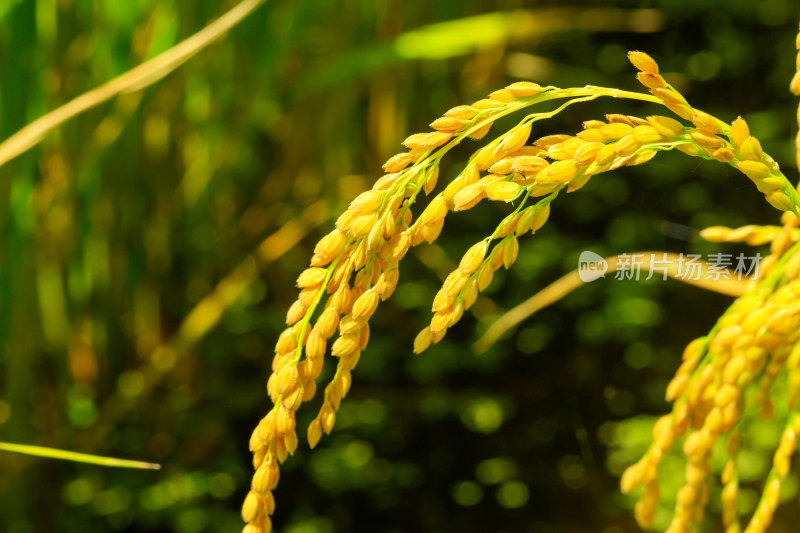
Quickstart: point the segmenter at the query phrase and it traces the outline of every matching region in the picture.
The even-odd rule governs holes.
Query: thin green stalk
[[[30,123],[4,141],[0,145],[0,166],[23,153],[37,144],[55,128],[82,113],[122,93],[139,91],[161,79],[176,69],[201,50],[216,41],[267,0],[243,0],[227,12],[193,35],[164,52],[146,62],[131,69],[100,86],[80,95],[72,100]]]
[[[93,455],[46,447],[0,442],[0,451],[4,451],[40,457],[111,467],[157,470],[161,468],[160,464]]]

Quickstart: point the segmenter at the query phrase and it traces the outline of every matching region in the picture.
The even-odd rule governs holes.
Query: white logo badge
[[[608,263],[603,257],[591,251],[582,251],[579,257],[579,265],[578,272],[580,280],[586,283],[591,282],[600,278],[604,277],[608,269]]]

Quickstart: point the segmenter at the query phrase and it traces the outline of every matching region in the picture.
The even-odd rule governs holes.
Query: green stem
[[[0,450],[14,453],[18,453],[33,456],[64,460],[75,462],[112,467],[159,470],[161,465],[153,463],[93,455],[46,447],[0,442]]]

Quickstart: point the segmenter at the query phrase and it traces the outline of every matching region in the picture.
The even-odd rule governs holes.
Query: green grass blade
[[[154,470],[159,470],[161,465],[153,463],[99,456],[39,446],[17,444],[0,442],[0,451],[5,451],[41,457],[112,467],[145,469]]]

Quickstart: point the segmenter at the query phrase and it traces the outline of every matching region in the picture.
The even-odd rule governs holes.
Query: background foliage
[[[274,0],[175,73],[143,92],[126,94],[68,123],[32,150],[0,169],[0,439],[159,462],[162,471],[125,471],[0,454],[0,529],[13,533],[40,531],[234,531],[240,527],[239,506],[251,475],[247,442],[252,426],[267,409],[266,369],[299,273],[340,209],[379,175],[379,165],[408,133],[422,130],[445,110],[521,78],[561,86],[593,84],[638,89],[624,51],[647,50],[693,104],[729,121],[741,114],[789,177],[796,175],[792,139],[794,104],[788,93],[798,12],[791,0],[573,2],[464,0],[442,2]],[[607,255],[648,249],[700,253],[741,250],[700,243],[696,230],[711,224],[775,223],[775,213],[733,169],[668,153],[645,166],[608,173],[554,207],[550,225],[521,243],[520,260],[440,345],[420,356],[410,355],[413,338],[426,323],[436,286],[467,247],[485,234],[500,207],[486,205],[448,220],[438,245],[420,247],[402,266],[399,289],[372,321],[372,338],[331,436],[311,455],[304,447],[286,464],[277,494],[276,529],[293,533],[432,531],[634,531],[628,500],[617,491],[618,476],[646,445],[652,416],[665,410],[663,391],[686,343],[707,330],[730,299],[672,282],[597,281],[534,317],[484,355],[474,355],[470,345],[500,313],[576,266],[580,250]],[[0,134],[4,138],[43,113],[170,47],[206,24],[230,3],[213,0],[14,0],[0,3]],[[578,131],[581,121],[614,111],[647,115],[648,105],[604,101],[571,108],[536,133]],[[762,424],[745,435],[752,480],[765,470],[774,429]],[[793,503],[778,510],[775,531],[790,530],[800,511]]]

